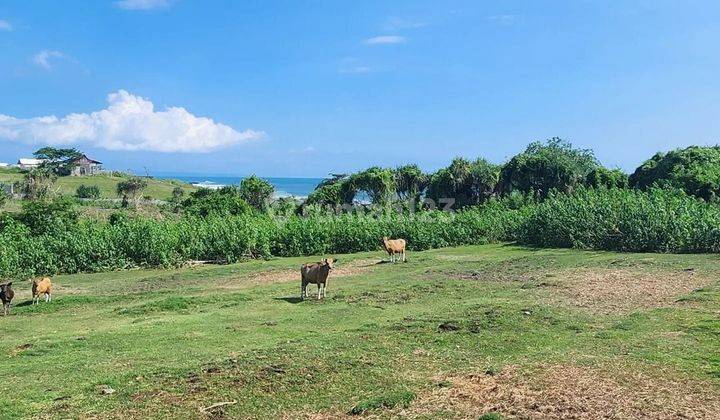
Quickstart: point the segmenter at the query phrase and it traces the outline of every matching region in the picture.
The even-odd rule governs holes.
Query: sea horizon
[[[272,177],[258,176],[274,185],[276,197],[290,197],[305,198],[326,178],[318,177]],[[218,174],[203,174],[172,172],[161,172],[153,175],[155,178],[168,180],[173,179],[178,180],[192,184],[203,184],[216,186],[239,185],[243,179],[249,176]]]

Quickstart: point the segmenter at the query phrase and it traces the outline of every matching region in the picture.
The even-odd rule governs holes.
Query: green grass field
[[[427,418],[570,417],[714,417],[720,410],[720,263],[717,255],[623,254],[566,250],[536,250],[506,245],[488,245],[410,253],[408,263],[382,263],[380,253],[342,255],[330,280],[327,300],[299,301],[299,264],[318,258],[293,258],[171,270],[141,270],[57,277],[53,303],[29,306],[29,282],[14,284],[18,293],[12,315],[1,318],[0,417],[97,418],[224,418],[328,418],[363,416]]]
[[[70,196],[74,196],[78,187],[84,184],[89,186],[94,185],[99,186],[101,193],[101,198],[117,198],[116,188],[118,183],[126,178],[111,175],[111,173],[88,176],[71,176],[59,177],[55,184],[55,188],[59,194]],[[164,200],[171,198],[173,189],[179,185],[187,193],[198,189],[189,184],[174,180],[167,180],[149,179],[147,188],[142,192],[142,196],[148,196],[153,199]],[[0,183],[13,183],[23,180],[23,174],[14,169],[0,169]]]

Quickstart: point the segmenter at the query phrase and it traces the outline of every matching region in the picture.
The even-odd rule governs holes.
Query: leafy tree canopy
[[[266,212],[268,208],[270,199],[271,199],[274,192],[274,186],[269,182],[254,175],[243,179],[240,185],[239,190],[240,196],[249,204],[256,209],[262,212]]]
[[[428,178],[417,165],[413,164],[399,167],[395,170],[395,182],[396,192],[399,198],[404,199],[418,199],[427,187],[428,182]]]
[[[376,167],[372,167],[354,175],[346,182],[352,182],[357,190],[365,192],[374,204],[385,204],[391,201],[396,191],[395,172],[391,169]]]
[[[629,179],[631,187],[646,189],[653,186],[668,186],[683,189],[689,194],[708,200],[717,200],[720,195],[720,146],[705,147],[701,146],[691,146],[684,149],[678,149],[665,153],[658,153],[638,167]]]
[[[500,167],[481,158],[471,162],[459,157],[454,159],[448,167],[440,170],[430,177],[427,196],[439,203],[440,199],[454,198],[456,208],[483,203],[494,194],[498,180]]]
[[[63,149],[65,148],[43,147],[32,154],[38,159],[43,159],[44,163],[40,166],[59,176],[69,175],[72,169],[73,163],[74,160],[82,156],[82,153],[73,148]]]
[[[500,189],[505,194],[515,190],[523,192],[533,191],[545,198],[552,188],[562,192],[570,192],[575,187],[583,184],[588,174],[600,165],[591,150],[573,148],[571,143],[558,138],[553,138],[545,142],[532,142],[524,152],[513,157],[502,169],[500,176]]]

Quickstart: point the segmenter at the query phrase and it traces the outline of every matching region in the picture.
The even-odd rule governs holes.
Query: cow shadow
[[[287,303],[293,304],[297,304],[303,302],[303,301],[304,300],[297,296],[292,296],[294,297],[277,297],[272,299],[278,301],[283,301]]]

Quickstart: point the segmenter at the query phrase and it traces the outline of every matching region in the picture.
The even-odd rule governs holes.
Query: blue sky
[[[523,149],[530,141],[558,136],[593,150],[605,165],[631,170],[655,152],[693,144],[715,144],[720,138],[720,3],[713,1],[399,1],[195,1],[191,0],[43,1],[7,0],[0,3],[0,161],[13,161],[47,143],[76,146],[112,168],[142,171],[277,176],[323,176],[328,173],[358,170],[373,165],[392,166],[413,162],[430,171],[445,165],[455,156],[484,157],[499,163]]]

